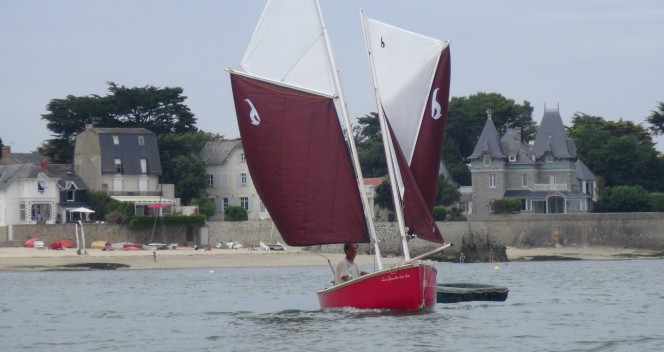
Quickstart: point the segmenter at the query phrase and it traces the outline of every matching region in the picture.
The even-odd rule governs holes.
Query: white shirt
[[[356,278],[360,276],[360,271],[358,266],[354,263],[349,262],[345,256],[337,265],[335,272],[334,282],[336,286],[337,285],[342,283],[346,281],[340,279],[344,276],[348,276],[349,270],[352,272],[352,279]]]

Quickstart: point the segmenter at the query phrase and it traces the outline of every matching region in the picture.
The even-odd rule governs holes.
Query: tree
[[[358,156],[364,177],[381,177],[387,174],[387,169],[384,148],[383,149],[382,135],[377,113],[372,113],[358,118],[358,125],[353,127],[353,133],[358,151]]]
[[[223,139],[218,135],[199,131],[180,134],[165,134],[158,137],[159,149],[163,172],[161,178],[161,183],[167,184],[171,183],[175,185],[175,196],[181,198],[183,204],[188,204],[195,199],[203,199],[207,197],[206,193],[207,185],[206,173],[207,166],[205,162],[199,154],[205,144],[209,141]]]
[[[645,212],[651,210],[651,199],[649,193],[642,186],[616,186],[614,187],[608,187],[602,190],[595,206],[595,212]]]
[[[449,182],[443,174],[438,177],[437,190],[435,201],[435,205],[441,205],[449,207],[455,204],[460,200],[461,194],[458,187],[454,184]]]
[[[650,128],[653,134],[657,135],[664,134],[664,102],[659,102],[656,110],[651,111],[651,115],[647,116],[647,121],[652,125]]]
[[[173,133],[181,134],[187,132],[197,131],[195,116],[184,103],[186,99],[181,88],[159,88],[151,86],[127,88],[107,81],[109,94],[105,96],[94,95],[79,97],[70,95],[63,99],[52,99],[47,105],[47,113],[42,115],[42,120],[47,121],[47,128],[51,131],[54,138],[45,142],[37,151],[57,162],[72,163],[74,144],[76,135],[84,130],[86,124],[93,124],[99,127],[139,127],[148,129],[158,135]]]
[[[572,120],[573,124],[568,130],[568,136],[574,139],[579,157],[597,176],[602,178],[608,187],[623,185],[639,185],[650,191],[660,191],[664,189],[664,182],[661,177],[664,172],[664,160],[659,155],[650,136],[643,127],[632,122],[621,120],[617,122],[605,121],[602,117],[592,116],[576,112]]]

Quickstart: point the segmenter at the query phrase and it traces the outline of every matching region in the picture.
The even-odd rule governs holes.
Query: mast
[[[323,18],[321,9],[318,0],[316,0],[315,4],[322,27],[324,40],[327,47],[327,51],[329,58],[340,105],[343,118],[351,151],[351,157],[354,167],[361,199],[369,233],[373,242],[374,246],[376,262],[379,270],[383,269],[382,257],[374,225],[372,212],[369,208],[368,200],[364,189],[363,176],[359,162],[359,158],[352,133],[352,129],[347,107],[339,77],[339,73],[332,54],[332,50],[327,31]]]
[[[404,256],[405,261],[410,261],[410,256],[405,229],[405,224],[403,214],[401,198],[397,184],[397,178],[394,161],[392,157],[394,154],[394,149],[392,145],[390,134],[386,121],[380,98],[374,63],[372,57],[372,52],[363,9],[360,7],[360,11],[362,23],[372,76],[373,85],[378,113],[378,118],[380,123],[387,165],[393,197],[395,212],[397,216],[399,232],[401,239]]]

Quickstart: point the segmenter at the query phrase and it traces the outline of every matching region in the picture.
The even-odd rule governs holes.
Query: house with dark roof
[[[252,182],[246,161],[241,139],[214,141],[207,142],[199,154],[207,165],[207,193],[214,200],[216,207],[216,212],[209,220],[223,220],[224,209],[230,205],[243,207],[247,211],[249,220],[268,219],[270,215],[261,200]]]
[[[76,136],[74,156],[74,169],[76,173],[87,185],[89,189],[105,192],[113,198],[122,201],[133,202],[136,206],[136,214],[149,214],[148,205],[159,203],[176,204],[173,185],[162,185],[160,181],[162,171],[156,135],[152,132],[143,128],[96,128],[92,125],[86,125],[85,130]]]
[[[0,226],[43,223],[50,224],[68,221],[74,221],[81,214],[71,213],[69,210],[87,205],[87,188],[84,182],[74,174],[72,165],[50,164],[47,158],[35,153],[12,153],[10,146],[4,146],[2,152],[2,157],[0,161]]]
[[[493,212],[492,203],[495,199],[508,198],[521,200],[521,211],[528,213],[582,213],[591,211],[593,202],[597,196],[595,176],[578,157],[573,140],[567,137],[558,109],[546,109],[533,145],[523,143],[517,131],[509,130],[500,138],[490,115],[489,116],[473,152],[469,157],[472,181],[472,206],[468,213],[489,214]]]

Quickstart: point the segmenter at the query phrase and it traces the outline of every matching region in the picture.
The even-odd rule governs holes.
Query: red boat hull
[[[372,273],[339,285],[318,292],[318,297],[321,308],[328,308],[351,307],[362,309],[379,309],[412,310],[432,308],[435,304],[437,292],[436,285],[436,270],[433,266],[417,262]]]

